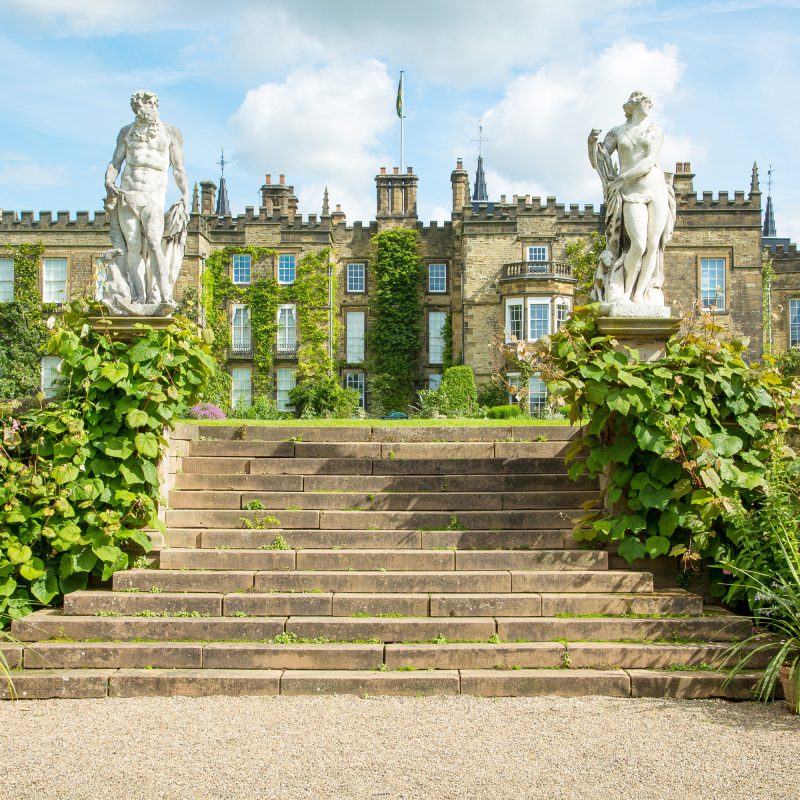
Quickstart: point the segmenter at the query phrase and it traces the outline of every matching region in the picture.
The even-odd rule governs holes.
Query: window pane
[[[41,361],[41,389],[46,398],[53,398],[58,392],[58,384],[60,376],[59,371],[62,361],[59,357],[51,356],[44,356]]]
[[[360,293],[365,292],[365,265],[361,263],[353,263],[347,265],[347,292]]]
[[[428,289],[429,293],[446,293],[447,289],[446,264],[428,264]]]
[[[528,256],[527,258],[528,262],[548,262],[549,248],[545,245],[528,246]]]
[[[515,394],[512,393],[511,389],[515,387],[519,390],[520,384],[520,373],[506,373],[506,381],[509,386],[508,401],[509,404],[517,403],[518,399]]]
[[[251,367],[236,367],[231,370],[232,384],[231,403],[234,408],[238,405],[243,405],[249,408],[252,404],[252,392]]]
[[[0,302],[13,300],[14,296],[14,262],[13,258],[0,258]]]
[[[296,267],[296,256],[293,254],[279,254],[278,271],[278,282],[281,284],[290,284],[295,281]]]
[[[428,385],[429,389],[433,390],[437,390],[441,385],[442,375],[438,373],[433,373],[428,376]]]
[[[234,306],[232,317],[232,349],[235,354],[246,354],[250,352],[252,348],[251,321],[250,310],[248,306]]]
[[[234,254],[232,257],[232,281],[236,284],[249,284],[251,281],[251,258],[250,254]]]
[[[352,388],[359,392],[359,407],[363,409],[365,406],[365,375],[362,371],[355,373],[346,373],[345,378],[345,384],[346,388]]]
[[[523,340],[523,303],[520,298],[519,300],[509,300],[506,304],[506,339],[509,343],[512,339]]]
[[[279,308],[278,315],[278,326],[277,347],[278,353],[296,353],[297,347],[296,305],[284,305]]]
[[[365,312],[360,311],[346,313],[346,362],[352,364],[358,364],[364,362],[365,348]]]
[[[539,376],[533,376],[529,379],[528,390],[528,396],[529,412],[532,416],[544,413],[547,408],[547,401],[548,395],[546,385]]]
[[[444,343],[443,330],[446,316],[446,312],[439,312],[431,311],[428,316],[429,326],[429,363],[434,364],[441,364],[443,360]]]
[[[548,303],[538,303],[530,302],[528,309],[529,315],[528,336],[529,340],[534,341],[550,333],[550,307]]]
[[[67,258],[45,258],[43,261],[43,302],[54,303],[62,303],[66,302],[67,265]]]
[[[289,397],[289,392],[296,386],[296,370],[289,368],[279,368],[277,371],[277,406],[279,411],[289,411],[293,410]]]
[[[724,310],[726,301],[725,268],[726,263],[724,258],[701,258],[701,308],[706,309]]]
[[[792,347],[800,345],[800,299],[791,299],[789,302],[789,320],[790,318],[789,330],[790,346]]]
[[[566,301],[556,301],[556,330],[559,330],[566,321],[570,313],[570,304]]]

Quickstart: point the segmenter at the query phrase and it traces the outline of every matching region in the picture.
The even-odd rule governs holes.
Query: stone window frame
[[[285,412],[294,411],[294,406],[290,405],[291,402],[287,394],[297,385],[297,367],[277,367],[275,374],[276,405],[279,411]],[[281,373],[289,372],[291,385],[288,389],[281,386]],[[282,405],[281,391],[286,393],[286,402]]]
[[[232,283],[237,286],[246,286],[251,285],[252,281],[253,260],[251,253],[234,253],[231,255],[230,270],[230,274]],[[240,280],[236,280],[236,259],[245,259],[249,262],[248,275],[248,280],[244,281]]]
[[[552,329],[555,333],[558,331],[568,318],[572,310],[572,298],[564,295],[559,295],[554,298],[554,313]],[[559,308],[566,308],[567,312],[563,319],[559,320]]]
[[[276,350],[279,355],[289,355],[290,357],[295,355],[299,346],[298,333],[297,303],[284,303],[279,305],[276,314],[276,322],[277,326],[276,337]],[[281,335],[284,328],[281,324],[281,313],[287,309],[291,309],[291,316],[294,324],[285,326],[287,342],[281,343]],[[288,332],[294,329],[294,344],[289,341]]]
[[[0,262],[10,262],[11,271],[10,274],[10,284],[11,292],[10,297],[6,297],[0,296],[0,302],[13,302],[15,295],[15,262],[13,256],[0,256]],[[3,280],[3,284],[9,283],[7,280]]]
[[[800,346],[800,296],[788,298],[787,303],[788,316],[787,325],[787,337],[788,345],[790,348]],[[793,342],[792,329],[792,304],[797,304],[798,323],[797,326],[797,335]]]
[[[353,388],[360,392],[359,407],[362,409],[366,409],[366,372],[362,369],[349,369],[344,371],[343,376],[343,384],[345,388]],[[349,386],[348,379],[352,377],[361,376],[360,386]]]
[[[40,389],[47,400],[54,396],[55,382],[60,376],[55,373],[60,373],[60,369],[64,359],[57,356],[47,355],[43,355],[40,361]],[[50,377],[49,386],[44,379],[47,374]]]
[[[426,316],[426,341],[427,345],[426,349],[427,363],[430,366],[441,366],[443,363],[443,358],[445,346],[444,338],[442,335],[442,360],[435,362],[431,360],[431,314],[436,313],[440,313],[444,315],[442,326],[443,327],[446,320],[446,317],[449,312],[449,308],[428,308]]]
[[[442,296],[450,293],[449,281],[450,279],[450,269],[448,261],[439,259],[441,260],[431,260],[426,263],[426,270],[427,274],[426,283],[426,293]],[[430,268],[433,266],[444,266],[444,290],[437,290],[431,289],[431,275]],[[440,280],[439,275],[435,280]]]
[[[367,309],[360,307],[355,307],[347,306],[343,311],[345,353],[345,364],[364,365],[366,358],[366,345],[367,323]],[[362,346],[363,354],[361,360],[351,360],[349,357],[349,333],[348,314],[361,314],[363,319]]]
[[[546,316],[547,324],[547,330],[541,336],[547,336],[552,334],[553,326],[553,300],[552,296],[532,295],[525,297],[525,313],[526,341],[536,341],[543,337],[532,338],[532,327],[530,323],[530,308],[534,305],[547,306],[547,312]]]
[[[241,397],[249,398],[249,404],[252,405],[253,397],[253,391],[252,376],[253,370],[251,366],[247,365],[235,366],[231,368],[231,404],[234,409]],[[249,378],[249,387],[244,390],[241,395],[237,397],[237,375],[242,376],[246,373]]]
[[[231,305],[230,317],[231,331],[231,347],[233,351],[240,350],[245,350],[252,349],[253,345],[252,338],[252,321],[250,307],[247,303],[235,303]],[[246,338],[248,340],[247,344],[236,341],[236,331],[237,329],[235,324],[237,311],[245,311],[247,318],[249,332]],[[245,330],[242,326],[239,330]]]
[[[522,310],[521,317],[521,334],[516,341],[525,341],[526,318],[525,301],[525,296],[521,296],[504,298],[504,336],[506,344],[511,344],[512,340],[510,334],[510,317],[509,306],[519,306]]]
[[[69,302],[71,282],[73,270],[72,257],[72,253],[65,251],[54,250],[46,252],[40,257],[39,272],[39,291],[43,303],[54,303],[58,305],[64,305]],[[67,267],[65,279],[64,299],[63,302],[49,300],[45,300],[44,296],[45,278],[45,262],[52,259],[65,259],[67,263]],[[96,264],[94,257],[92,265]],[[93,267],[93,272],[96,272],[96,267]]]
[[[345,294],[366,294],[367,288],[367,264],[366,260],[360,261],[354,261],[356,260],[347,262],[345,269]],[[363,284],[363,289],[350,289],[350,266],[361,266],[363,270],[363,274],[361,277]]]
[[[731,257],[729,251],[716,251],[710,250],[698,252],[696,258],[696,265],[697,297],[699,308],[702,313],[707,313],[719,315],[725,315],[730,313],[730,293],[731,283],[730,279],[731,269]],[[705,259],[716,259],[725,261],[723,270],[725,285],[723,288],[724,296],[724,308],[705,308],[702,304],[702,261]]]
[[[275,269],[276,279],[279,285],[284,286],[293,285],[296,280],[296,276],[298,257],[298,253],[294,252],[281,252],[277,254],[275,261]],[[290,257],[294,259],[294,267],[293,278],[289,281],[281,280],[281,258]]]

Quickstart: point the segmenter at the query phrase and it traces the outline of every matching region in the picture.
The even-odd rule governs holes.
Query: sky
[[[144,87],[158,93],[162,118],[182,131],[189,181],[218,180],[221,146],[233,215],[257,205],[265,173],[283,174],[298,193],[302,215],[319,214],[325,185],[350,222],[375,217],[375,173],[400,163],[400,123],[395,111],[398,76],[405,70],[405,163],[419,175],[419,217],[424,221],[450,219],[450,173],[460,156],[474,181],[479,123],[490,199],[506,195],[556,196],[561,203],[600,204],[601,186],[586,157],[586,138],[592,127],[607,130],[625,120],[620,106],[634,88],[654,98],[653,115],[666,134],[660,163],[670,171],[676,161],[691,161],[697,192],[749,190],[752,162],[758,161],[764,194],[771,164],[778,234],[800,240],[800,161],[796,157],[800,117],[800,0],[664,2],[657,0],[513,0],[405,0],[401,3],[378,0],[227,0],[0,0],[0,61],[4,111],[0,125],[0,209],[91,211],[102,207],[104,173],[120,128],[131,121],[130,94]]]

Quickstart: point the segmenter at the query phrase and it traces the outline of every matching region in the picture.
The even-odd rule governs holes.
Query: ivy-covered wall
[[[55,305],[42,303],[39,288],[39,262],[45,247],[42,243],[36,243],[4,248],[3,256],[12,256],[14,260],[14,300],[0,303],[0,398],[22,398],[36,395],[40,389],[41,367],[41,350],[49,334],[44,320],[54,311]]]

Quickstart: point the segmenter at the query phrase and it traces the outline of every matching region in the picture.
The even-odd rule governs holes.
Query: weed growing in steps
[[[260,550],[270,550],[275,551],[279,550],[283,551],[292,549],[285,539],[282,534],[278,534],[271,543],[263,545],[258,548]]]
[[[252,518],[240,517],[240,521],[242,522],[242,528],[254,530],[260,530],[271,527],[277,527],[281,525],[280,519],[273,515],[267,515],[262,517],[256,516]]]
[[[249,510],[263,510],[264,506],[262,502],[258,499],[254,499],[243,506],[244,509]]]

